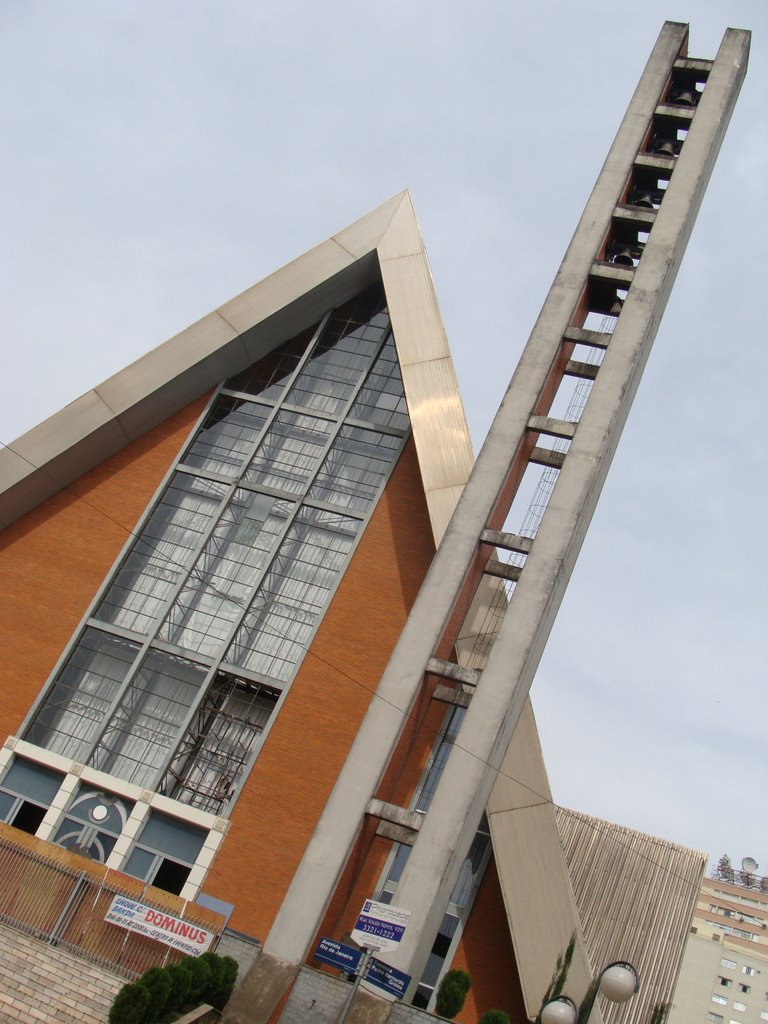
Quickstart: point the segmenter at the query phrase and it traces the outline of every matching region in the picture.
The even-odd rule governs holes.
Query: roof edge
[[[413,248],[413,210],[409,192],[404,190],[177,334],[93,388],[0,450],[0,496],[3,508],[0,529],[7,526],[216,385],[266,354],[271,348],[314,323],[331,306],[338,305],[379,277],[379,246]],[[406,213],[399,226],[392,227],[403,207]],[[419,234],[417,247],[422,260],[426,259]]]

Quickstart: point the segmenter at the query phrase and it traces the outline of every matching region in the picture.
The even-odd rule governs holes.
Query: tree
[[[508,1014],[503,1011],[494,1009],[485,1012],[481,1017],[478,1024],[510,1024],[510,1019]]]
[[[222,1011],[232,992],[238,973],[238,963],[231,957],[208,952],[198,958],[190,957],[162,968],[151,968],[142,975],[138,982],[126,984],[115,997],[109,1016],[109,1024],[155,1024],[165,1016],[183,1013],[202,1003],[207,1003]]]
[[[172,989],[172,982],[167,970],[159,967],[154,967],[147,970],[138,981],[149,993],[149,999],[146,1010],[142,1019],[143,1024],[152,1024],[162,1019],[168,1007]]]
[[[664,1024],[671,1005],[668,1003],[661,1002],[655,1004],[653,1008],[650,1020],[650,1024]]]
[[[109,1024],[142,1024],[149,1004],[150,994],[147,988],[138,983],[132,983],[124,986],[116,996],[109,1013]]]
[[[571,964],[575,948],[576,938],[575,930],[571,935],[569,942],[564,953],[558,955],[554,972],[549,986],[544,994],[542,1001],[541,1008],[547,1003],[556,998],[562,993],[568,974]]]
[[[445,974],[438,989],[435,1010],[438,1015],[452,1020],[462,1009],[466,996],[471,986],[471,980],[468,973],[460,969],[452,969]]]

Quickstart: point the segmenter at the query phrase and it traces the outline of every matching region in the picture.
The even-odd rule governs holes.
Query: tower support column
[[[412,913],[401,945],[385,959],[418,980],[516,725],[604,481],[661,318],[746,69],[750,33],[728,29],[694,113],[668,112],[669,86],[675,74],[684,73],[687,26],[668,22],[661,32],[490,431],[376,693],[255,966],[262,980],[285,977],[307,954],[403,730],[403,724],[419,696],[431,659],[450,659],[461,623],[489,557],[484,531],[505,529],[505,519],[526,463],[541,460],[534,447],[563,374],[583,372],[571,364],[574,333],[582,330],[589,312],[617,312],[615,331],[600,342],[607,351],[559,471],[559,476],[441,778],[417,836],[393,901]],[[619,212],[647,178],[648,151],[658,127],[677,118],[690,125],[678,156],[665,162],[667,184],[655,209],[635,208],[651,225],[638,262],[631,269],[608,262],[605,242],[613,237]],[[272,999],[245,1007],[247,996],[232,1002],[225,1020],[267,1024],[278,1000]]]

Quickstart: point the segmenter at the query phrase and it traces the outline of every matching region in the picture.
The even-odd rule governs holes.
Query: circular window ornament
[[[95,806],[90,812],[90,817],[97,822],[101,822],[105,820],[109,813],[108,807],[100,803]]]

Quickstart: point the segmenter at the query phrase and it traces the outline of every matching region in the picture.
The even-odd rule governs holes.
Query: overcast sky
[[[0,439],[6,443],[171,335],[407,186],[411,189],[429,254],[476,449],[480,446],[664,18],[691,22],[691,55],[713,59],[727,25],[754,30],[750,70],[639,393],[532,692],[556,801],[735,861],[753,855],[768,875],[766,713],[766,451],[763,395],[768,364],[764,323],[757,315],[765,293],[768,191],[768,4],[763,0],[619,3],[416,0],[299,2],[5,0],[0,6],[2,273],[3,347],[0,380]]]

